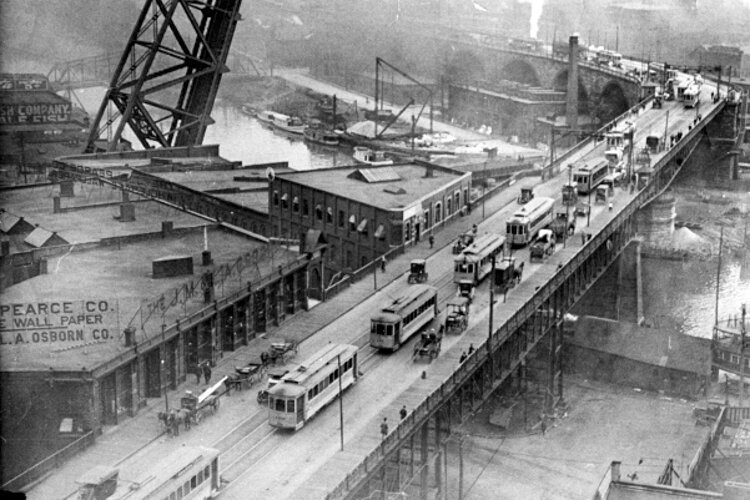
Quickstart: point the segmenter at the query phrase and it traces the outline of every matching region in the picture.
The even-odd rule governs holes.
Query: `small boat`
[[[384,152],[375,150],[362,146],[355,146],[353,156],[356,161],[374,166],[380,166],[393,165],[393,160],[385,156]]]
[[[273,122],[274,128],[293,134],[302,135],[306,126],[302,120],[296,117],[289,117],[285,115],[276,114]]]
[[[265,111],[261,111],[256,114],[256,118],[261,122],[270,125],[274,125],[276,120],[282,120],[290,118],[286,115],[272,111],[267,110]]]
[[[339,146],[339,136],[333,131],[327,128],[317,120],[316,120],[304,128],[303,135],[305,140],[318,144],[329,146]]]
[[[249,104],[242,104],[241,107],[241,112],[249,116],[257,117],[258,113],[256,109]]]

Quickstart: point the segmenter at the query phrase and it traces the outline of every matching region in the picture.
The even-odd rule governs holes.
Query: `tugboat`
[[[289,117],[280,113],[268,110],[257,112],[256,116],[257,120],[265,124],[273,126],[277,120],[281,120],[288,119]]]
[[[359,162],[374,166],[382,166],[393,165],[393,160],[385,156],[384,152],[380,151],[376,151],[363,146],[355,146],[353,156],[354,159]]]
[[[290,117],[285,115],[277,114],[276,115],[273,122],[274,128],[291,134],[302,135],[306,126],[299,117]]]
[[[326,127],[318,120],[313,120],[309,125],[305,127],[303,133],[304,139],[310,142],[326,146],[339,146],[339,136],[334,132]]]

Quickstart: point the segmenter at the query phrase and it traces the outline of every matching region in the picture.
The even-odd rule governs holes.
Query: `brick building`
[[[396,247],[416,243],[430,232],[442,226],[447,220],[460,214],[463,207],[469,202],[472,174],[420,161],[384,167],[350,166],[319,171],[307,171],[276,175],[269,187],[269,210],[271,234],[296,240],[310,229],[319,230],[328,244],[326,266],[332,272],[355,270]],[[309,288],[314,289],[316,285],[311,283]],[[314,281],[321,277],[311,276]]]

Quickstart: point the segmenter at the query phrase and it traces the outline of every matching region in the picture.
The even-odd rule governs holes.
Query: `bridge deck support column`
[[[428,500],[428,478],[429,466],[428,457],[429,451],[428,436],[429,430],[428,425],[423,425],[421,433],[421,442],[420,465],[420,500]]]

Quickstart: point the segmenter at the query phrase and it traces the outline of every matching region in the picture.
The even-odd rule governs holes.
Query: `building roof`
[[[408,207],[412,204],[466,175],[470,175],[444,168],[413,163],[407,163],[384,167],[371,167],[364,169],[376,176],[381,169],[396,173],[400,179],[386,182],[369,183],[352,177],[353,173],[361,169],[357,167],[344,167],[317,171],[313,170],[282,174],[278,178],[349,199],[359,201],[384,210],[400,210]],[[429,170],[432,176],[426,176]]]
[[[161,221],[172,221],[175,228],[201,226],[206,223],[205,219],[181,211],[154,201],[147,201],[136,195],[130,195],[130,199],[134,204],[135,220],[131,222],[117,222],[113,217],[119,214],[119,204],[122,200],[121,192],[108,186],[74,183],[74,198],[61,198],[61,205],[63,209],[76,207],[75,210],[53,213],[53,197],[59,195],[59,186],[43,186],[32,188],[6,191],[3,195],[3,205],[9,212],[24,218],[50,231],[57,232],[59,236],[68,242],[75,244],[96,241],[106,238],[161,231]]]
[[[140,343],[160,333],[162,324],[173,325],[176,321],[205,307],[200,282],[202,274],[211,269],[215,270],[214,285],[218,298],[247,287],[247,282],[257,282],[268,273],[277,272],[265,263],[270,262],[263,243],[211,226],[207,233],[208,246],[212,259],[212,266],[201,266],[201,259],[204,246],[204,231],[200,227],[173,233],[165,238],[157,235],[149,239],[126,240],[119,245],[81,245],[58,255],[47,255],[49,272],[7,287],[0,294],[0,303],[10,305],[19,304],[21,317],[7,310],[0,313],[0,371],[90,371],[133,349],[124,345],[124,330],[128,325],[135,326],[135,341]],[[191,255],[194,263],[194,275],[152,280],[152,262],[169,255]],[[63,316],[50,313],[51,303],[68,305],[70,313]],[[105,312],[91,312],[84,305],[91,301],[98,303],[103,300],[107,305]],[[94,328],[110,332],[107,339],[93,339]],[[286,261],[286,250],[277,248],[275,262]],[[243,266],[240,281],[236,270],[239,261]],[[60,339],[60,331],[67,336],[72,331],[73,338]],[[189,285],[196,283],[188,300],[184,300],[190,290]],[[36,304],[47,304],[47,311],[39,310]],[[27,313],[28,305],[33,305],[36,312]],[[78,330],[84,331],[80,338],[75,335]],[[227,269],[236,269],[229,274],[224,273]],[[24,318],[20,324],[16,318]]]
[[[52,244],[64,244],[68,243],[64,239],[59,237],[56,233],[40,227],[36,227],[24,240],[24,243],[36,248],[40,248],[44,246],[53,239]]]
[[[677,334],[654,328],[646,328],[633,324],[586,316],[580,316],[576,323],[572,344],[596,351],[608,353],[652,365],[703,375],[709,374],[711,367],[711,340],[681,334]]]

